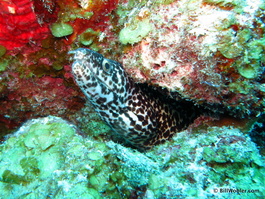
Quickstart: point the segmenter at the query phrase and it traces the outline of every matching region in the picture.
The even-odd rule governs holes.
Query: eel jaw
[[[80,49],[73,50],[68,52],[68,54],[72,54],[75,56],[71,56],[71,58],[69,59],[76,61],[85,60],[83,59],[87,60],[87,55],[88,57],[87,52],[88,50],[84,48],[78,48]]]

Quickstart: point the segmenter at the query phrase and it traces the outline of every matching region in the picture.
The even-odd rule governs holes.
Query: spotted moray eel
[[[184,129],[195,120],[198,115],[197,109],[191,108],[190,104],[187,105],[182,103],[177,104],[172,109],[172,104],[166,103],[157,96],[143,91],[139,85],[135,83],[125,72],[122,65],[115,61],[105,58],[100,54],[91,50],[82,48],[68,52],[73,55],[74,61],[72,65],[72,71],[75,80],[87,98],[94,106],[96,111],[107,124],[115,131],[118,136],[122,138],[126,145],[130,146],[139,150],[144,150],[149,149],[154,145],[161,143],[172,137],[175,133]]]

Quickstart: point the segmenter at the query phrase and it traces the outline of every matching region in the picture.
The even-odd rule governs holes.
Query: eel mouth
[[[113,92],[113,89],[111,88],[95,74],[92,69],[92,65],[90,61],[90,57],[91,56],[87,57],[87,49],[76,49],[78,50],[69,51],[68,54],[72,54],[75,56],[71,56],[70,60],[72,60],[74,61],[71,67],[72,67],[72,71],[78,69],[82,71],[86,70],[85,69],[83,66],[85,61],[84,60],[88,61],[87,68],[90,72],[90,75],[95,77],[97,82],[103,86],[105,87],[112,92]]]
[[[82,48],[80,49],[73,50],[68,52],[68,54],[73,54],[74,56],[73,55],[72,59],[77,60],[82,59],[80,60],[85,59],[87,59],[85,57],[87,54],[87,49]]]

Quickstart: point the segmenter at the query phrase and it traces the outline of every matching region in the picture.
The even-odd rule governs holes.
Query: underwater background
[[[136,198],[153,199],[188,198],[265,198],[265,164],[264,160],[265,126],[265,78],[264,74],[265,54],[265,0],[259,0],[73,0],[0,0],[0,186],[0,198],[96,198]],[[143,153],[113,141],[111,128],[103,122],[74,81],[71,71],[72,62],[67,52],[81,47],[94,50],[108,58],[121,62],[128,74],[137,83],[146,83],[149,87],[166,89],[165,96],[177,101],[184,98],[212,113],[208,116],[201,116],[187,129],[178,133],[170,140]]]

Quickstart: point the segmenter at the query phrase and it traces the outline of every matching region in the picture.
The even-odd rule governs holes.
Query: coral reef
[[[1,136],[15,129],[28,119],[50,115],[59,116],[78,125],[78,128],[62,119],[51,116],[26,122],[13,134],[0,144],[0,198],[73,198],[77,196],[85,198],[251,198],[264,198],[264,157],[258,153],[264,154],[264,109],[265,105],[264,50],[264,15],[265,5],[263,0],[160,0],[156,1],[144,0],[76,0],[72,1],[62,0],[9,0],[0,1],[0,132]],[[198,126],[204,118],[200,118],[192,127],[174,136],[172,140],[143,154],[111,141],[110,128],[104,124],[85,102],[83,95],[75,84],[72,78],[67,52],[80,47],[87,47],[99,52],[106,57],[121,62],[128,73],[135,81],[168,89],[172,98],[184,97],[200,105],[204,104],[211,105],[218,113],[223,106],[230,115],[242,117],[254,116],[252,127],[245,130],[248,120],[233,120],[227,117],[219,121],[220,127],[214,127],[215,121],[207,124],[213,127]]]
[[[24,116],[26,109],[36,113],[36,116],[59,112],[55,104],[49,113],[40,112],[31,105],[30,92],[23,88],[25,81],[34,82],[45,76],[62,79],[66,89],[72,89],[76,91],[73,98],[79,98],[77,107],[83,107],[84,102],[78,89],[74,84],[68,69],[69,65],[66,54],[71,48],[85,46],[97,51],[114,60],[122,62],[127,72],[138,82],[146,82],[150,85],[164,87],[171,91],[171,96],[175,97],[175,93],[192,100],[198,104],[216,104],[224,107],[231,115],[243,117],[264,114],[264,79],[262,75],[264,70],[264,37],[263,16],[264,6],[261,0],[255,0],[254,4],[248,1],[241,2],[237,1],[205,0],[195,1],[182,0],[178,1],[169,0],[149,1],[105,1],[101,0],[93,1],[45,1],[37,0],[33,2],[26,0],[1,1],[0,20],[0,54],[1,58],[0,65],[0,85],[1,99],[9,109],[16,101],[12,101],[9,97],[10,93],[23,97],[23,109],[14,109],[10,112],[4,109],[0,119],[3,129],[7,129],[25,120]],[[57,104],[56,96],[47,94],[47,100]],[[38,86],[44,93],[48,93],[50,88]],[[13,84],[14,80],[21,86],[13,88],[7,85]],[[68,111],[72,114],[76,109]],[[23,94],[20,90],[24,90]]]
[[[144,155],[111,141],[94,140],[93,136],[83,137],[76,133],[76,127],[57,117],[47,117],[28,121],[15,133],[8,138],[0,147],[0,178],[1,198],[8,196],[14,198],[44,198],[48,196],[54,198],[72,198],[78,196],[84,198],[183,198],[191,197],[216,198],[226,198],[230,197],[237,198],[251,198],[264,197],[264,178],[265,166],[264,159],[260,156],[255,144],[238,129],[227,127],[211,127],[192,132],[186,131],[179,134],[171,142],[158,146]],[[222,189],[234,189],[242,193],[222,193]]]
[[[253,2],[245,1],[202,0],[198,1],[180,0],[166,5],[147,1],[137,2],[131,1],[119,7],[117,12],[119,16],[122,29],[119,34],[119,41],[124,44],[125,51],[120,60],[133,78],[139,82],[145,82],[167,88],[173,92],[178,92],[184,97],[192,99],[198,103],[220,104],[227,108],[234,115],[244,117],[250,115],[258,115],[264,112],[264,75],[264,22],[264,2],[259,0]]]
[[[71,88],[67,88],[63,83],[63,79],[59,78],[55,78],[47,76],[42,77],[36,80],[20,79],[17,74],[13,74],[12,81],[8,82],[7,88],[8,92],[6,99],[2,100],[1,104],[0,111],[4,116],[5,118],[10,120],[17,124],[29,118],[35,117],[39,115],[61,115],[72,114],[77,110],[83,106],[80,105],[81,99],[77,97],[79,93],[75,90]],[[5,92],[1,93],[4,94]]]
[[[104,30],[108,26],[107,22],[110,18],[109,13],[116,8],[117,1],[105,1],[101,0],[93,1],[67,1],[63,0],[57,1],[50,0],[46,1],[38,0],[34,1],[22,0],[24,1],[13,0],[11,1],[1,1],[0,18],[0,101],[3,106],[1,106],[0,123],[0,134],[4,134],[15,128],[22,122],[29,118],[40,116],[46,116],[51,114],[68,118],[78,110],[83,107],[84,103],[81,93],[72,80],[72,76],[69,67],[67,53],[72,45],[75,46],[77,41],[79,45],[90,45],[97,37],[100,31]],[[90,37],[94,34],[94,38]]]

